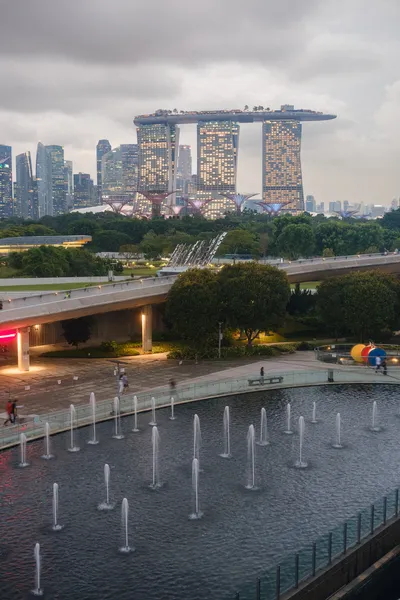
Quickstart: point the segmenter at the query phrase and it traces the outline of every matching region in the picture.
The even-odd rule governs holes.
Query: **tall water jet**
[[[267,417],[265,408],[262,408],[261,411],[260,432],[260,436],[259,441],[256,443],[261,446],[266,446],[269,444],[268,433]]]
[[[378,417],[377,402],[375,401],[373,402],[372,413],[372,420],[370,430],[374,432],[378,432],[382,429],[381,428],[378,424]]]
[[[59,531],[64,527],[58,523],[58,516],[59,494],[59,487],[57,483],[53,483],[53,498],[52,502],[53,518],[53,525],[52,527],[53,531]]]
[[[303,448],[304,438],[305,424],[304,417],[300,415],[299,420],[299,458],[297,462],[296,460],[295,466],[298,468],[305,468],[309,465],[308,464],[303,458]]]
[[[149,423],[150,426],[157,426],[156,415],[156,402],[155,397],[152,397],[151,400],[151,407],[152,415],[151,420]]]
[[[43,596],[43,589],[41,589],[41,565],[40,548],[40,544],[36,542],[34,549],[35,571],[35,587],[32,591],[33,596]]]
[[[138,423],[138,400],[136,394],[133,399],[134,409],[134,427],[132,431],[135,432],[139,432]]]
[[[201,437],[200,420],[197,414],[194,415],[193,430],[193,458],[196,458],[199,462],[200,458]]]
[[[121,430],[121,425],[120,406],[120,402],[119,397],[115,397],[113,402],[114,408],[114,433],[112,437],[119,440],[123,439],[124,437]]]
[[[106,493],[106,500],[98,505],[98,509],[101,510],[112,510],[114,507],[114,503],[111,503],[110,500],[109,487],[110,489],[110,468],[108,464],[104,464],[104,477]]]
[[[193,512],[189,516],[189,520],[197,520],[201,518],[204,514],[200,511],[199,502],[199,472],[200,472],[198,459],[193,458],[192,465],[192,482],[193,504]]]
[[[129,506],[127,498],[124,498],[122,502],[121,509],[122,533],[122,541],[123,545],[119,548],[121,553],[129,553],[134,549],[129,546],[128,525],[128,520]]]
[[[53,458],[53,456],[50,451],[50,427],[48,422],[45,423],[44,432],[44,453],[41,458],[48,460],[52,458]]]
[[[313,402],[312,418],[311,421],[312,424],[316,424],[318,422],[316,416],[316,402]]]
[[[246,489],[251,490],[256,490],[257,488],[255,482],[255,430],[254,425],[250,425],[248,430],[247,437],[247,480]]]
[[[285,432],[287,434],[293,434],[293,432],[291,426],[291,404],[289,403],[287,403],[287,424]]]
[[[229,406],[226,406],[224,410],[223,421],[223,430],[224,452],[219,455],[223,458],[231,458],[230,439],[230,411]]]
[[[341,442],[341,418],[340,413],[337,413],[336,418],[336,437],[335,441],[333,445],[333,448],[339,449],[343,448],[343,446]]]
[[[163,485],[160,483],[159,474],[159,435],[157,427],[153,425],[152,432],[152,482],[150,486],[153,490],[159,489]]]
[[[76,445],[75,435],[76,417],[76,412],[75,408],[73,404],[71,404],[70,407],[70,445],[68,449],[68,451],[72,452],[76,452],[80,450],[79,446]]]
[[[169,419],[172,420],[176,420],[176,419],[174,411],[174,398],[172,395],[170,399],[170,403],[171,413]]]
[[[95,445],[99,443],[97,439],[96,432],[96,403],[95,394],[92,392],[90,395],[90,400],[89,400],[91,408],[92,416],[92,437],[88,442],[88,444]]]
[[[25,434],[21,432],[20,437],[20,461],[19,466],[22,467],[27,467],[29,464],[26,459],[26,455],[27,439]]]

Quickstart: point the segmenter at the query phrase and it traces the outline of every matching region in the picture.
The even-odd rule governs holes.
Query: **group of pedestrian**
[[[14,400],[9,399],[6,406],[7,419],[4,422],[4,426],[8,425],[8,423],[15,424],[17,415],[17,410],[16,401]]]

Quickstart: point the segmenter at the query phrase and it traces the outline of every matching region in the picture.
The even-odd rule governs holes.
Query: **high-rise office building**
[[[180,145],[179,150],[177,170],[177,191],[181,195],[187,195],[191,192],[192,168],[192,160],[191,145]]]
[[[80,174],[74,174],[73,178],[74,180],[74,209],[81,208],[89,207],[93,205],[95,201],[94,194],[94,186],[93,181],[90,176],[90,174],[78,173]]]
[[[232,202],[226,198],[220,196],[220,192],[236,192],[239,135],[240,125],[232,121],[211,121],[198,123],[197,130],[198,155],[197,160],[197,199],[207,201],[212,200],[207,206],[205,214],[210,217],[215,217],[221,215],[227,210],[232,210]]]
[[[99,141],[96,147],[97,172],[97,203],[102,205],[102,159],[104,155],[111,151],[112,148],[110,142],[104,139]]]
[[[329,212],[332,213],[336,212],[340,212],[342,209],[341,201],[331,201],[333,202],[329,202]]]
[[[307,195],[306,197],[305,210],[310,213],[312,212],[316,212],[316,203],[315,199],[313,195]]]
[[[74,203],[74,189],[73,166],[73,162],[66,159],[64,166],[64,171],[66,191],[66,202],[67,212],[73,209]]]
[[[124,186],[124,193],[134,200],[136,198],[138,186],[138,144],[121,144],[120,148],[121,154],[123,188]]]
[[[10,146],[0,145],[0,218],[6,218],[12,216],[13,212],[13,189],[12,182],[13,184],[12,173],[12,149]]]
[[[54,216],[63,214],[67,212],[66,193],[66,186],[64,168],[64,149],[62,146],[54,145],[49,145],[45,147],[49,154],[51,165],[52,204]]]
[[[35,178],[33,174],[31,156],[30,152],[26,152],[16,156],[16,183],[15,187],[16,207],[16,214],[23,219],[36,219],[39,217],[37,187]]]
[[[45,146],[39,142],[37,147],[36,164],[36,179],[37,185],[38,207],[39,218],[48,215],[53,216],[52,184],[52,180],[51,173],[52,169],[51,158]]]
[[[149,125],[140,125],[137,130],[138,148],[138,166],[139,184],[138,189],[145,192],[164,193],[176,191],[177,164],[177,150],[179,143],[179,128],[172,124],[153,124]],[[169,202],[172,202],[172,196],[170,196]]]
[[[118,147],[103,155],[102,160],[102,196],[119,195],[124,194],[124,187],[122,163],[122,158],[121,147]]]
[[[278,121],[263,121],[263,164],[262,191],[264,203],[290,203],[284,208],[296,211],[304,209],[304,201],[300,155],[301,145],[302,126],[299,121],[282,120]]]

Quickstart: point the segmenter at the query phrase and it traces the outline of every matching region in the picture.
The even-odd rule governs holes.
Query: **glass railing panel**
[[[316,543],[316,569],[318,570],[323,568],[327,566],[329,562],[329,534],[326,534],[318,539]]]
[[[283,594],[295,587],[295,555],[290,555],[282,560],[280,563],[280,590],[281,594]]]
[[[309,578],[313,573],[313,550],[312,546],[308,546],[310,547],[305,548],[299,552],[299,571],[298,576],[299,582]]]
[[[343,524],[340,524],[332,530],[332,559],[342,554],[344,549],[344,531]]]

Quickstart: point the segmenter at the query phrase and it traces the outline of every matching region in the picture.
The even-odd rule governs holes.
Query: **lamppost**
[[[221,344],[223,336],[222,333],[222,322],[219,322],[218,325],[219,330],[218,335],[218,357],[220,360],[221,356]]]

